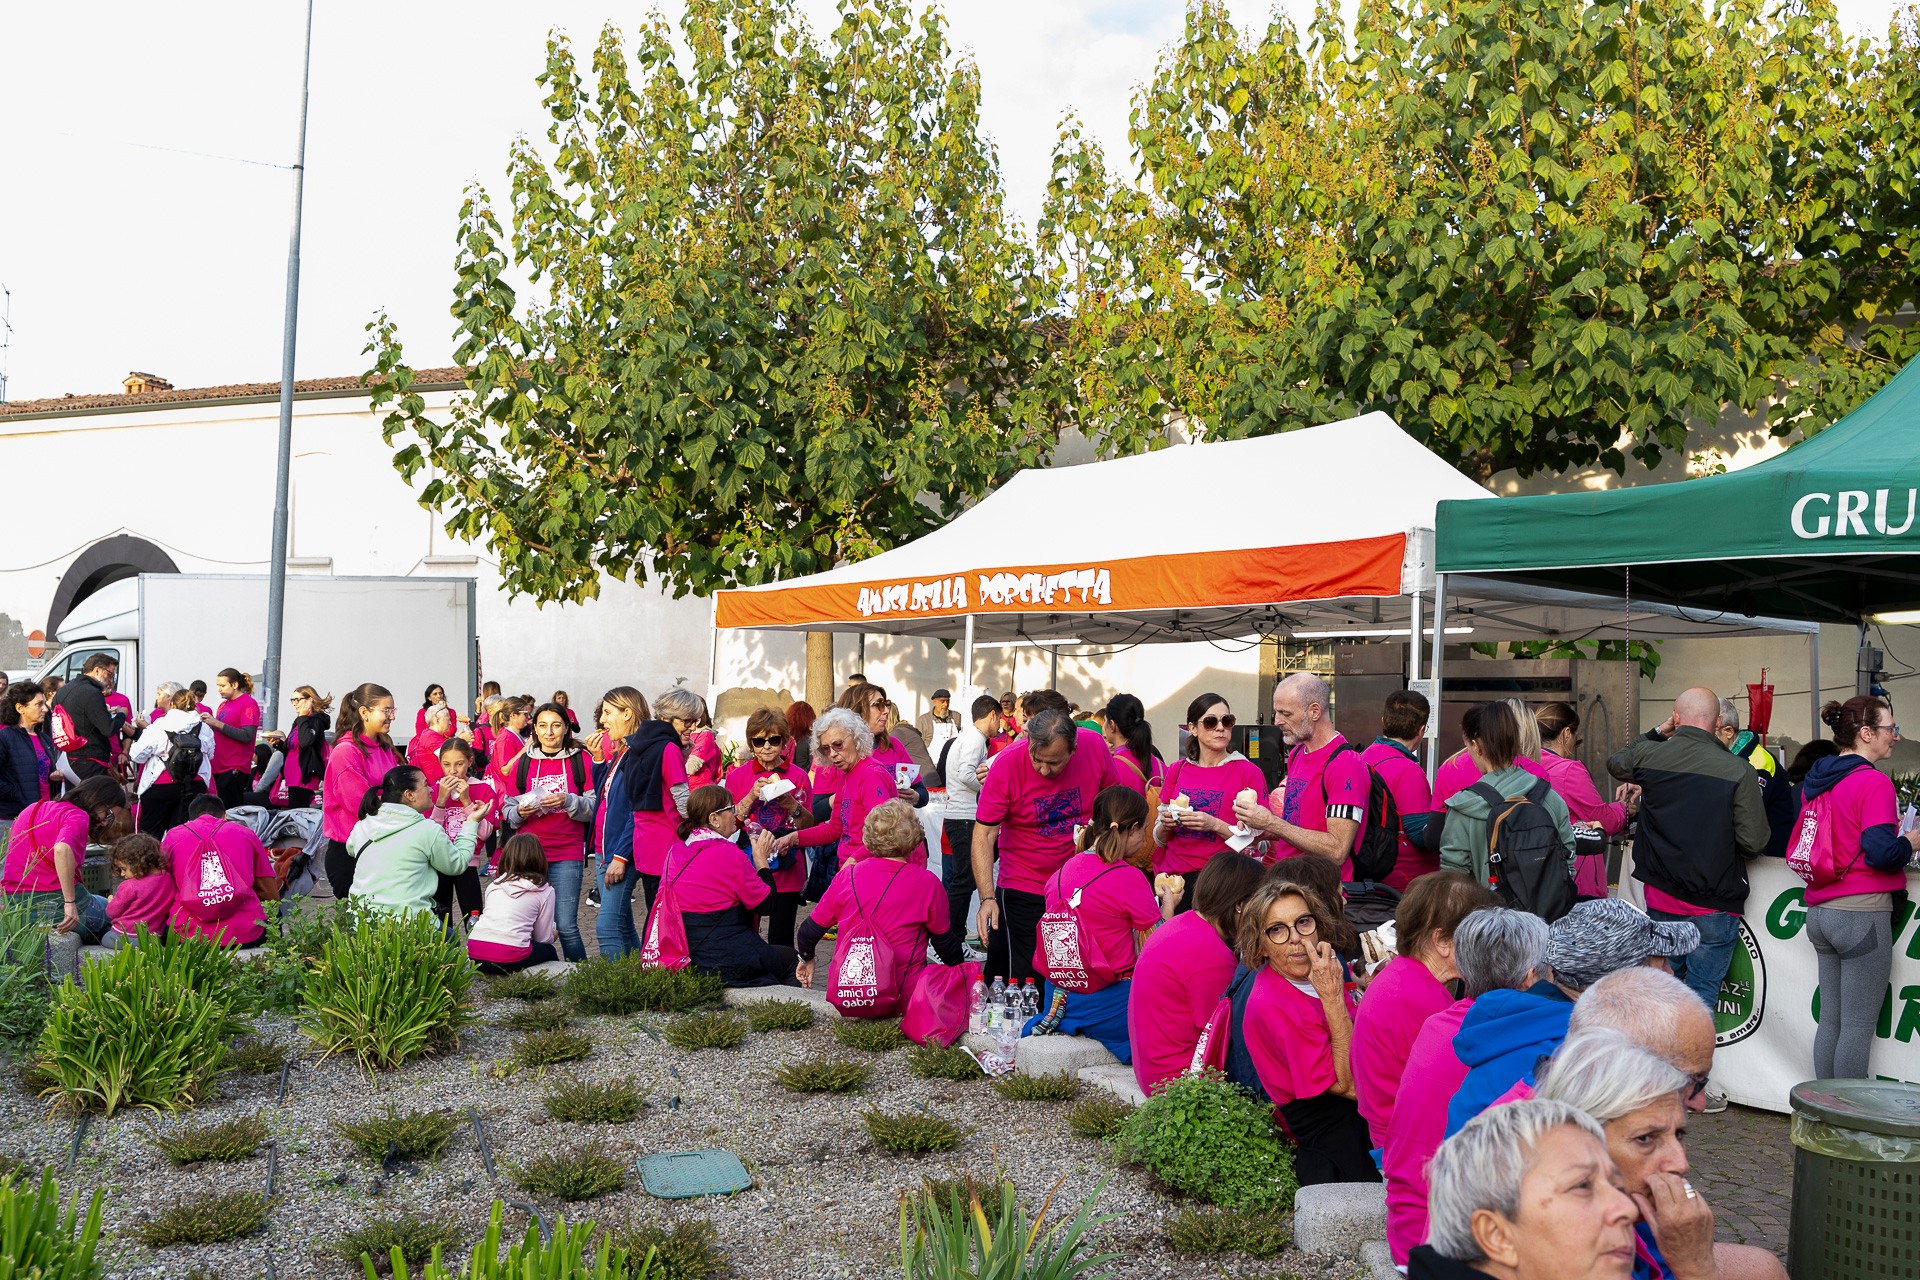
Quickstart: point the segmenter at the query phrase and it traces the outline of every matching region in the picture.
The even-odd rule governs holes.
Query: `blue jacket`
[[[1553,1054],[1565,1038],[1574,1002],[1550,982],[1540,982],[1525,991],[1497,990],[1481,996],[1469,1010],[1453,1040],[1454,1051],[1469,1073],[1449,1104],[1446,1133],[1449,1137],[1519,1082],[1532,1083],[1539,1058]]]
[[[40,800],[42,771],[39,758],[28,731],[18,726],[0,727],[0,820],[12,820],[28,805]]]

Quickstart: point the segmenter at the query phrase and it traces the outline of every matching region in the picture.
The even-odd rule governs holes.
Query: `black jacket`
[[[297,759],[304,789],[317,790],[324,775],[328,748],[327,740],[330,718],[326,712],[317,712],[295,719],[288,733],[287,749]]]
[[[87,740],[78,750],[67,753],[71,761],[91,761],[103,770],[108,766],[116,733],[112,714],[104,701],[104,686],[92,677],[83,674],[65,683],[54,697],[53,706],[65,709],[73,721],[76,732]]]
[[[40,797],[38,757],[29,731],[17,725],[0,727],[0,819],[12,820],[28,805],[37,802]]]
[[[1413,1248],[1409,1254],[1409,1268],[1408,1273],[1410,1280],[1486,1280],[1486,1274],[1468,1264],[1441,1256],[1430,1245],[1422,1244]]]
[[[1770,832],[1760,778],[1750,763],[1730,753],[1712,733],[1683,725],[1665,740],[1651,733],[1611,756],[1608,769],[1614,778],[1639,784],[1643,789],[1639,811],[1639,834],[1634,843],[1634,876],[1643,883],[1698,907],[1737,913],[1743,909],[1749,888],[1743,860],[1765,852]]]

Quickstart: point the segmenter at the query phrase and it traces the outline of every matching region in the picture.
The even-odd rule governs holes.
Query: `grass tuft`
[[[530,1002],[550,1001],[562,994],[562,986],[550,974],[523,970],[492,978],[487,984],[486,995],[494,999],[512,999]]]
[[[264,1226],[270,1205],[265,1196],[255,1192],[233,1192],[214,1196],[203,1195],[182,1197],[137,1227],[136,1234],[150,1248],[219,1243],[253,1235]]]
[[[251,1037],[246,1037],[234,1042],[229,1051],[226,1061],[227,1067],[237,1074],[248,1075],[278,1073],[289,1057],[288,1049],[278,1042]]]
[[[881,1053],[889,1051],[909,1043],[897,1020],[876,1020],[852,1018],[841,1018],[832,1021],[832,1031],[836,1039],[847,1047],[868,1052]]]
[[[564,983],[565,994],[579,1011],[590,1014],[629,1014],[641,1012],[683,1012],[718,1002],[726,988],[723,977],[698,973],[691,968],[672,969],[642,964],[638,952],[631,952],[616,959],[593,957],[576,965]]]
[[[510,1167],[510,1173],[517,1185],[528,1192],[571,1202],[589,1199],[625,1188],[629,1163],[623,1158],[596,1151],[577,1149],[540,1154],[524,1164]]]
[[[1068,1127],[1077,1135],[1089,1139],[1104,1140],[1112,1136],[1135,1109],[1132,1105],[1110,1096],[1102,1095],[1089,1098],[1075,1105],[1067,1114]]]
[[[885,1151],[903,1154],[918,1154],[951,1150],[958,1146],[969,1131],[943,1118],[920,1112],[889,1113],[874,1108],[861,1113],[873,1141]]]
[[[403,1216],[374,1219],[330,1242],[325,1248],[331,1255],[357,1269],[369,1261],[377,1272],[387,1274],[392,1272],[391,1251],[398,1248],[406,1264],[425,1263],[436,1249],[451,1250],[459,1238],[458,1228],[448,1222]]]
[[[873,1069],[868,1064],[847,1060],[817,1058],[786,1063],[775,1072],[774,1081],[790,1091],[801,1093],[850,1093],[862,1088],[871,1077]]]
[[[945,1047],[930,1043],[913,1046],[907,1056],[907,1065],[910,1072],[920,1078],[964,1081],[981,1079],[984,1074],[977,1061],[959,1046]]]
[[[737,1047],[746,1035],[746,1023],[737,1015],[724,1011],[684,1014],[670,1021],[662,1033],[668,1043],[682,1049],[692,1050],[713,1048],[728,1049]]]
[[[603,1081],[587,1080],[564,1081],[544,1097],[543,1104],[548,1115],[557,1120],[572,1122],[618,1124],[626,1123],[638,1117],[652,1091],[626,1080],[612,1079]]]
[[[582,1060],[592,1052],[592,1039],[583,1033],[567,1029],[531,1032],[518,1040],[513,1053],[513,1060],[526,1068]]]
[[[1291,1237],[1288,1215],[1280,1210],[1251,1210],[1204,1207],[1182,1210],[1167,1226],[1169,1244],[1179,1253],[1204,1255],[1237,1252],[1256,1258],[1275,1257],[1289,1245]]]
[[[727,1266],[727,1254],[719,1247],[717,1231],[710,1219],[702,1218],[679,1223],[641,1222],[610,1230],[607,1236],[615,1248],[624,1249],[631,1263],[636,1266],[652,1252],[654,1270],[647,1273],[656,1280],[701,1280],[722,1274]]]
[[[752,1031],[761,1032],[805,1030],[813,1025],[815,1014],[814,1007],[806,1001],[792,1000],[767,1000],[749,1005],[745,1011]]]
[[[563,1001],[548,1001],[540,1003],[519,1005],[500,1021],[500,1025],[509,1029],[522,1032],[536,1032],[557,1030],[568,1026],[573,1016],[573,1009]]]
[[[995,1078],[990,1084],[1004,1098],[1014,1101],[1035,1101],[1054,1102],[1071,1100],[1077,1092],[1077,1081],[1071,1073],[1062,1072],[1039,1075],[1029,1075],[1016,1072]]]
[[[340,1122],[335,1125],[336,1132],[349,1141],[360,1153],[374,1159],[384,1159],[391,1150],[399,1158],[413,1160],[433,1158],[447,1146],[458,1126],[459,1120],[451,1112],[418,1110],[402,1112],[390,1106],[380,1113],[359,1122]]]
[[[204,1161],[232,1162],[246,1159],[252,1156],[267,1136],[267,1127],[256,1115],[199,1126],[179,1128],[168,1133],[154,1133],[154,1145],[177,1166]]]

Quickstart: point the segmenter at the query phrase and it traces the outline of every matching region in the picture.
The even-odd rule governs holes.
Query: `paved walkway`
[[[1708,1199],[1714,1209],[1717,1239],[1765,1247],[1785,1259],[1789,1232],[1793,1157],[1787,1115],[1736,1106],[1716,1115],[1689,1116],[1687,1144],[1693,1168],[1691,1179]]]

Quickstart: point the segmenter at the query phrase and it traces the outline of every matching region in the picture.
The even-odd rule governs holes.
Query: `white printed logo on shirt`
[[[210,907],[233,900],[235,893],[218,853],[211,847],[201,852],[199,895],[202,905]]]

